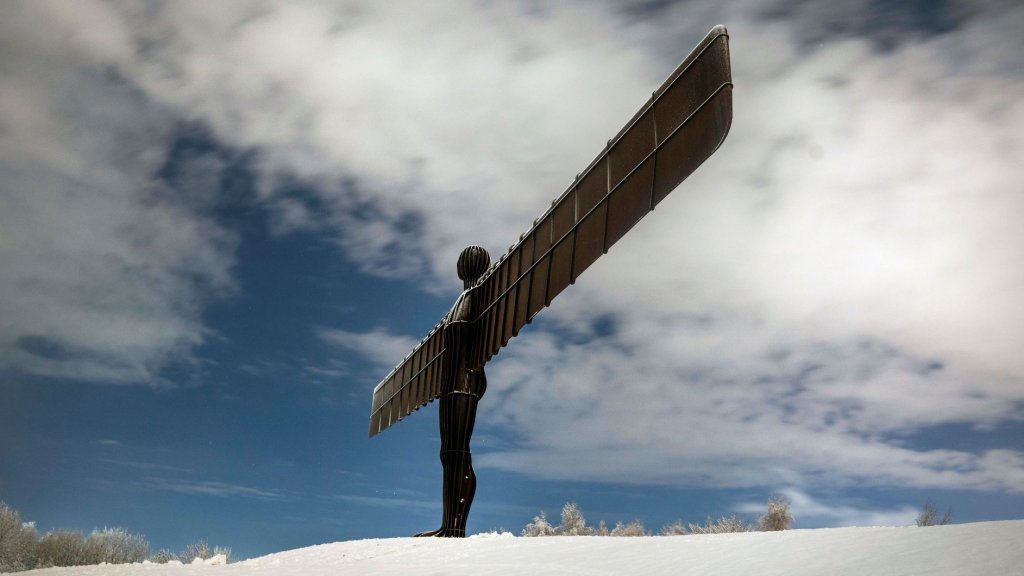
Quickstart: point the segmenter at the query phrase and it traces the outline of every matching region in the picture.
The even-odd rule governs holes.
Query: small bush
[[[648,535],[643,525],[638,519],[628,524],[624,524],[621,522],[617,522],[615,528],[611,530],[610,535],[617,537],[636,537]]]
[[[214,556],[223,555],[225,559],[225,563],[230,563],[233,561],[232,556],[232,548],[228,547],[215,546],[214,551]]]
[[[681,520],[677,520],[676,522],[663,526],[660,532],[660,535],[665,536],[685,535],[688,534],[686,526]]]
[[[154,563],[161,564],[165,564],[172,561],[179,561],[177,554],[174,553],[169,550],[165,549],[161,549],[150,557],[150,561]]]
[[[40,567],[48,567],[57,566],[61,567],[86,565],[92,562],[90,556],[86,549],[85,538],[80,531],[57,530],[47,534],[41,539],[38,549],[38,561]]]
[[[561,524],[557,531],[559,535],[580,536],[587,535],[591,535],[595,532],[586,526],[585,518],[579,507],[573,502],[567,502],[564,507],[561,514]]]
[[[132,534],[122,528],[105,528],[101,530],[94,530],[86,541],[85,545],[92,564],[106,563],[111,564],[122,564],[140,562],[148,557],[150,547],[148,542],[142,535]]]
[[[709,516],[704,525],[688,524],[688,531],[693,534],[712,534],[729,533],[748,532],[753,530],[753,527],[734,514],[728,517],[724,517],[714,520]]]
[[[588,527],[584,516],[578,505],[573,502],[568,502],[563,508],[561,518],[561,524],[556,528],[549,523],[543,511],[528,524],[520,534],[525,537],[548,536],[641,536],[650,535],[639,520],[626,524],[618,522],[614,529],[610,530],[604,520],[600,521],[597,528]]]
[[[769,499],[767,513],[759,518],[758,523],[758,530],[763,531],[779,531],[791,529],[793,518],[790,508],[790,502],[783,496],[775,496]]]
[[[920,527],[938,525],[946,525],[952,523],[952,510],[950,507],[947,511],[940,519],[935,502],[930,499],[925,503],[921,512],[916,519],[916,525]]]
[[[178,554],[166,549],[162,549],[148,559],[153,563],[164,564],[171,562],[179,562],[185,564],[190,564],[197,559],[205,561],[220,555],[224,555],[224,562],[228,563],[232,562],[232,551],[230,547],[226,547],[216,546],[211,548],[209,542],[205,539],[201,539],[188,544],[182,552]]]
[[[10,507],[5,503],[0,502],[0,572],[11,572],[32,569],[37,565],[38,544],[38,535],[34,526],[23,523],[18,512]]]
[[[213,552],[207,540],[201,539],[187,545],[185,549],[179,556],[179,560],[186,564],[192,563],[194,559],[198,558],[202,560],[206,560],[213,556]]]
[[[556,536],[557,532],[556,529],[547,521],[545,513],[542,510],[538,516],[534,517],[533,522],[527,524],[521,534],[522,536],[527,537]]]

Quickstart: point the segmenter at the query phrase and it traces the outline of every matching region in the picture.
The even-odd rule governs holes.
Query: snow
[[[461,540],[400,538],[338,542],[278,553],[228,565],[179,565],[141,564],[44,569],[31,573],[42,575],[125,576],[145,575],[203,576],[272,575],[277,576],[402,575],[453,574],[471,576],[514,575],[570,575],[667,574],[683,576],[750,575],[823,576],[877,575],[1024,576],[1024,520],[926,527],[889,527],[794,530],[782,532],[640,537],[636,538],[583,536],[569,537],[526,538],[503,534],[480,535]]]

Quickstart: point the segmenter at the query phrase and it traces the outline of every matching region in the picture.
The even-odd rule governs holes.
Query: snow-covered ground
[[[929,575],[1024,576],[1024,520],[927,527],[891,527],[796,530],[783,532],[629,538],[603,537],[569,537],[523,538],[505,534],[481,535],[462,540],[400,538],[341,542],[278,553],[229,565],[166,565],[146,564],[45,569],[31,574],[101,576],[128,575],[228,576],[243,575],[305,576],[372,575],[376,576],[445,574],[475,576],[508,575],[603,575],[654,574],[708,576],[723,575],[845,576],[850,575]]]

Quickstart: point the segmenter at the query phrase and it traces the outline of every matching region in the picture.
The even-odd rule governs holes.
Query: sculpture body
[[[458,273],[464,284],[464,290],[442,323],[441,331],[447,353],[440,377],[443,383],[439,409],[439,430],[441,442],[440,458],[443,466],[443,516],[441,528],[416,535],[421,536],[464,537],[469,512],[476,490],[476,478],[472,463],[470,443],[475,423],[477,404],[486,391],[486,378],[483,366],[475,366],[470,362],[473,344],[477,339],[475,319],[479,313],[480,300],[474,285],[490,264],[489,254],[480,246],[471,246],[462,251],[458,263]]]
[[[526,324],[658,204],[719,147],[727,135],[732,119],[732,89],[727,30],[718,25],[707,35],[596,158],[492,267],[484,249],[474,245],[462,251],[457,267],[465,289],[449,313],[373,391],[369,436],[374,436],[427,403],[440,398],[441,459],[444,469],[443,526],[422,536],[463,536],[476,485],[469,446],[475,421],[477,403],[487,387],[483,366]]]

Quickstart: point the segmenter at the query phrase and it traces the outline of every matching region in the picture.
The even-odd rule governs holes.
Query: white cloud
[[[1015,263],[1022,260],[1020,173],[1011,159],[1020,155],[1021,76],[1012,73],[1020,53],[991,49],[989,37],[1014,38],[1005,32],[1023,17],[1019,9],[998,16],[982,12],[957,30],[878,51],[872,41],[849,38],[806,49],[783,20],[769,25],[740,19],[732,26],[737,118],[725,148],[554,307],[525,339],[513,343],[492,368],[490,399],[483,404],[482,427],[514,436],[522,448],[482,455],[480,463],[542,477],[723,486],[748,486],[801,480],[1020,491],[1018,452],[997,447],[976,452],[908,448],[907,435],[940,423],[990,427],[1019,417],[1024,395],[1024,366],[1017,351],[1024,340],[1024,319],[1017,298],[1024,283]],[[598,340],[588,322],[597,314],[613,319],[616,332]],[[423,234],[429,236],[432,221],[460,222],[457,214],[426,208]],[[497,209],[490,196],[477,206],[483,216]],[[440,198],[428,186],[417,192],[432,201]]]
[[[232,236],[155,179],[176,119],[141,96],[110,67],[110,59],[131,49],[121,41],[118,27],[102,5],[62,4],[63,20],[43,2],[8,5],[0,31],[5,53],[0,94],[0,190],[4,210],[0,211],[0,318],[0,368],[48,376],[107,382],[157,382],[160,369],[170,361],[188,361],[191,350],[205,339],[200,313],[207,295],[231,289]]]
[[[919,510],[907,505],[892,509],[877,509],[845,504],[837,505],[824,503],[797,489],[788,489],[781,492],[789,500],[796,527],[803,525],[819,525],[831,527],[860,526],[866,527],[875,526],[907,526],[915,524]],[[746,514],[764,514],[765,506],[764,502],[744,502],[737,506],[737,511]]]
[[[760,486],[801,481],[1022,491],[1020,451],[997,443],[978,452],[916,449],[911,436],[939,423],[986,427],[1020,419],[1024,396],[1024,309],[1018,304],[1024,281],[1017,263],[1024,260],[1022,174],[1013,158],[1024,152],[1016,127],[1023,122],[1021,59],[1020,39],[1008,30],[1024,19],[1021,8],[979,15],[957,30],[881,52],[862,39],[820,44],[808,53],[786,24],[731,24],[737,114],[727,143],[682,188],[552,307],[532,333],[502,352],[490,375],[491,393],[478,420],[514,435],[520,447],[477,457],[483,464],[543,477],[710,486]],[[588,320],[597,314],[613,319],[616,331],[598,339]]]
[[[912,34],[880,51],[875,40],[808,36],[805,19],[844,22],[847,9],[831,4],[810,14],[789,4],[682,2],[648,21],[590,2],[531,8],[454,1],[445,3],[291,3],[284,6],[176,2],[155,7],[49,4],[50,20],[76,21],[84,11],[107,33],[84,31],[71,39],[89,70],[111,67],[133,87],[110,106],[144,106],[147,123],[126,132],[96,130],[115,144],[83,157],[80,146],[49,146],[64,124],[46,121],[55,89],[3,97],[34,129],[15,128],[25,152],[7,142],[5,150],[44,164],[47,173],[92,175],[87,190],[114,190],[111,196],[18,196],[26,228],[70,218],[76,237],[17,231],[32,247],[21,274],[62,292],[44,301],[76,302],[76,294],[113,294],[116,301],[141,302],[121,325],[91,300],[51,312],[82,328],[60,330],[23,281],[8,313],[32,314],[5,325],[40,327],[7,365],[64,375],[54,357],[32,366],[32,356],[60,356],[59,333],[81,348],[96,329],[91,368],[108,378],[134,379],[202,341],[200,285],[229,285],[230,243],[215,224],[174,203],[143,203],[130,194],[160,160],[161,146],[124,162],[124,142],[144,143],[179,116],[204,123],[226,144],[258,151],[263,201],[277,211],[278,232],[310,226],[332,231],[345,253],[371,272],[409,277],[428,289],[455,288],[452,262],[463,244],[482,243],[497,256],[594,155],[710,24],[723,19],[732,31],[736,115],[728,141],[710,161],[498,358],[479,424],[484,432],[515,436],[522,449],[482,455],[480,462],[542,477],[745,486],[819,480],[1021,491],[1021,453],[999,445],[976,452],[914,449],[909,434],[940,423],[990,427],[1019,418],[1024,400],[1024,309],[1019,304],[1024,254],[1020,124],[1024,125],[1020,6],[976,5],[942,34]],[[390,368],[414,342],[388,333],[336,331],[321,334]],[[275,184],[292,177],[314,185],[313,199],[287,195]],[[157,262],[137,276],[97,255],[118,254],[130,262]],[[118,114],[95,117],[76,109],[67,117],[125,128]],[[151,221],[155,240],[130,225],[126,243],[115,225]],[[61,262],[59,278],[30,267],[48,259]],[[596,338],[594,315],[611,319],[615,331]],[[135,168],[106,187],[106,180],[128,169],[88,171],[93,165]]]
[[[225,143],[258,149],[266,199],[279,210],[282,230],[305,226],[331,225],[348,255],[375,273],[408,275],[423,271],[451,286],[452,261],[465,243],[506,246],[585,164],[645,96],[660,73],[629,36],[614,28],[622,23],[605,11],[557,5],[538,9],[457,0],[437,3],[303,2],[271,7],[252,2],[214,8],[207,3],[178,2],[118,14],[140,54],[115,63],[153,99],[186,117],[200,119]],[[315,214],[294,198],[280,198],[276,183],[282,174],[314,183],[324,209]]]
[[[731,349],[728,337],[709,346],[699,334],[674,335],[649,321],[636,328],[664,346],[648,346],[645,339],[624,337],[566,345],[564,339],[537,330],[508,348],[489,373],[489,393],[481,405],[481,430],[501,430],[516,440],[512,448],[477,455],[479,464],[546,478],[693,486],[746,487],[803,482],[836,485],[890,485],[1024,491],[1019,475],[1019,452],[993,450],[976,454],[954,450],[914,450],[901,441],[907,432],[938,423],[1016,418],[1013,402],[1017,388],[981,390],[961,385],[957,375],[911,377],[904,358],[891,359],[850,347],[851,360],[824,354],[802,358],[773,358],[770,346],[755,352]],[[666,319],[669,326],[683,325],[681,319]]]

